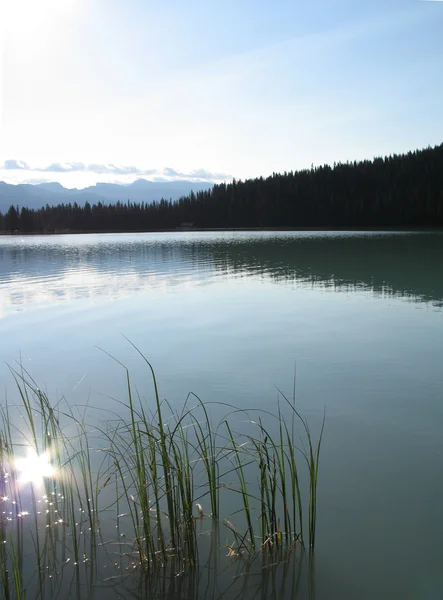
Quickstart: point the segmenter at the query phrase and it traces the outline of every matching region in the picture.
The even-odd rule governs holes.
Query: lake
[[[151,386],[146,366],[127,339],[143,352],[155,368],[162,397],[179,406],[191,390],[206,402],[233,404],[244,409],[277,409],[278,388],[291,395],[295,368],[297,407],[317,434],[326,410],[326,422],[320,463],[315,581],[316,599],[435,599],[443,596],[443,232],[193,232],[176,233],[116,234],[0,237],[0,378],[3,394],[13,399],[17,394],[7,365],[22,364],[52,399],[64,396],[72,406],[88,404],[103,409],[116,410],[116,401],[125,395],[125,373],[108,353],[128,367],[141,397],[149,402]],[[216,417],[221,405],[216,403],[211,409]]]

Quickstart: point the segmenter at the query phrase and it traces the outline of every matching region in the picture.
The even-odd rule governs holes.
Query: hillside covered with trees
[[[292,172],[216,185],[210,190],[190,194],[174,202],[166,199],[151,203],[118,202],[111,204],[63,204],[35,210],[11,207],[5,215],[0,214],[0,231],[51,232],[63,230],[84,231],[135,231],[175,229],[188,222],[197,228],[318,228],[403,227],[443,227],[443,144],[436,147],[368,161],[341,163]]]

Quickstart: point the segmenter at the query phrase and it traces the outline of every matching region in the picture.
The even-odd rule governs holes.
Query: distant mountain
[[[34,185],[24,184],[13,185],[0,181],[0,212],[6,213],[11,205],[22,207],[38,209],[48,204],[52,205],[72,203],[76,202],[82,206],[85,202],[94,203],[100,202],[105,203],[125,202],[129,200],[135,202],[145,202],[149,203],[163,199],[174,200],[187,195],[192,191],[197,192],[211,189],[214,183],[205,181],[194,182],[188,181],[176,181],[156,182],[140,179],[128,185],[107,183],[100,183],[80,190],[76,189],[68,189],[56,182],[38,184]]]
[[[47,183],[42,183],[35,186],[34,187],[39,190],[46,190],[52,192],[58,192],[62,193],[65,191],[69,191],[60,184],[61,183],[55,182],[51,182]]]

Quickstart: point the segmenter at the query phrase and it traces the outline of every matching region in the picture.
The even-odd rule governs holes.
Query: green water
[[[443,233],[197,233],[0,237],[0,383],[12,402],[16,390],[5,363],[21,362],[53,399],[64,395],[71,406],[88,404],[111,412],[125,396],[124,374],[98,346],[128,365],[143,402],[153,403],[148,372],[122,333],[143,351],[156,368],[162,396],[180,407],[190,389],[209,402],[227,402],[246,409],[276,409],[276,386],[291,394],[294,365],[297,373],[297,406],[317,433],[326,407],[326,423],[319,481],[315,598],[374,598],[431,599],[443,596],[443,521],[442,517],[443,467]],[[296,569],[292,563],[269,576],[259,569],[246,577],[244,568],[221,555],[216,588],[206,588],[210,570],[198,581],[184,581],[182,590],[159,587],[158,596],[245,597],[294,597]],[[94,598],[109,596],[109,584],[101,571],[90,585]],[[305,563],[297,598],[314,594]],[[141,596],[137,576],[126,587]],[[223,415],[220,405],[210,405],[215,420]],[[59,597],[66,597],[71,585],[63,584]],[[115,597],[126,597],[125,592],[115,587]],[[86,581],[78,582],[84,596]]]

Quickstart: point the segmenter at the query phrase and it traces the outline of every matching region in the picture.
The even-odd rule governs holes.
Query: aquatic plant
[[[88,423],[87,412],[72,408],[63,398],[53,404],[25,369],[10,369],[18,390],[19,404],[6,401],[0,412],[0,583],[4,598],[24,598],[27,589],[37,590],[34,597],[47,597],[67,564],[75,566],[73,577],[80,578],[80,567],[88,570],[81,577],[92,584],[96,576],[97,554],[111,556],[110,562],[122,572],[136,570],[151,573],[174,570],[181,573],[198,566],[202,537],[208,534],[229,557],[253,562],[259,556],[280,560],[299,549],[315,550],[318,471],[324,420],[315,444],[307,423],[295,407],[295,395],[289,400],[281,391],[276,415],[260,410],[241,410],[225,404],[228,414],[215,426],[211,423],[211,407],[194,394],[189,394],[180,410],[161,400],[153,367],[142,354],[150,373],[154,396],[150,407],[133,392],[129,370],[120,362],[126,378],[127,398],[119,415],[109,414],[106,421]],[[238,414],[243,414],[242,427],[235,426]],[[200,531],[203,523],[211,525],[209,531]]]

